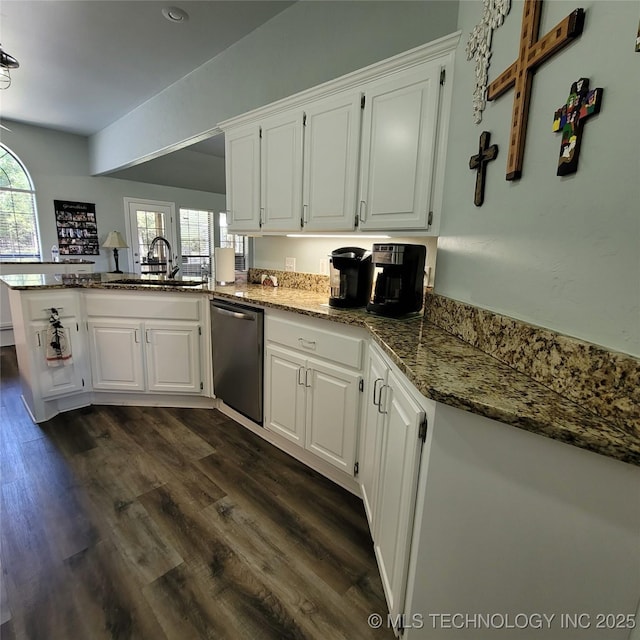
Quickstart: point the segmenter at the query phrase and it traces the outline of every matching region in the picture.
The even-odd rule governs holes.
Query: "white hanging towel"
[[[46,331],[46,359],[48,366],[53,367],[68,365],[72,363],[72,357],[71,348],[68,331],[62,325],[56,308],[50,308],[49,327]]]

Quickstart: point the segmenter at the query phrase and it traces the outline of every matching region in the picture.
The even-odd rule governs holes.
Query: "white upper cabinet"
[[[303,229],[311,231],[332,231],[353,230],[355,226],[361,118],[361,93],[349,92],[336,97],[309,105],[305,108],[303,198]]]
[[[226,132],[225,139],[225,149],[228,228],[233,231],[251,231],[259,228],[260,202],[260,130],[256,124]]]
[[[427,229],[429,222],[437,126],[441,66],[437,64],[430,64],[373,84],[366,91],[362,136],[362,151],[359,206],[360,226],[363,230],[386,230]]]
[[[261,124],[261,152],[260,156],[261,178],[261,186],[260,227],[265,231],[299,231],[301,227],[303,134],[303,111],[294,111],[264,120]]]
[[[451,93],[450,76],[460,33],[456,33],[219,124],[227,138],[227,198],[231,230],[235,232],[280,233],[290,232],[401,231],[437,234],[439,227]]]

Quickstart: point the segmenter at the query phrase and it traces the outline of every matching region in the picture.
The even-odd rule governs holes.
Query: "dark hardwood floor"
[[[34,425],[22,405],[14,348],[0,349],[1,451],[0,558],[1,562],[0,635],[2,639],[56,640],[113,639],[186,640],[203,638],[356,640],[360,638],[394,638],[390,629],[372,630],[366,622],[371,613],[387,614],[362,502],[216,411],[102,406],[69,412],[41,425]]]

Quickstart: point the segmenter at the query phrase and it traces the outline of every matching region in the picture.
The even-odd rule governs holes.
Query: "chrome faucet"
[[[167,258],[167,267],[165,275],[172,280],[179,270],[179,266],[173,267],[172,249],[168,240],[162,236],[156,236],[151,241],[147,255],[147,261],[149,262],[152,260],[156,244],[159,242],[165,243],[168,255]]]

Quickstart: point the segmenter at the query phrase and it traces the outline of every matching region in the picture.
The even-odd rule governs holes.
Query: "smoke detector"
[[[189,18],[188,13],[179,7],[172,6],[170,7],[166,7],[162,9],[162,14],[168,21],[176,23],[186,22]]]

